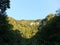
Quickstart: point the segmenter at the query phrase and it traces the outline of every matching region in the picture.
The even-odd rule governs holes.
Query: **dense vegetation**
[[[7,16],[6,13],[7,8],[10,8],[10,0],[0,0],[0,45],[60,45],[60,9],[59,11],[58,9],[56,14],[49,14],[45,19],[31,20],[16,20],[12,18]]]
[[[31,20],[16,20],[10,17],[8,17],[8,19],[9,23],[13,25],[13,30],[19,30],[21,35],[23,38],[27,38],[28,39],[32,37],[38,32],[38,27],[40,26],[40,22],[41,24],[44,19]],[[52,19],[52,17],[56,16],[53,14],[48,15],[45,19],[47,20],[44,22],[50,21],[48,20]]]
[[[6,9],[9,8],[9,0],[0,0],[0,45],[20,45],[21,36],[20,35],[19,31],[17,30],[14,31],[13,29],[12,31],[13,25],[9,24],[9,21],[6,19],[8,19],[6,13]]]
[[[9,23],[13,25],[13,30],[17,30],[16,29],[20,31],[21,36],[25,38],[30,38],[36,34],[38,30],[39,22],[42,20],[16,20],[10,17],[8,17]]]
[[[46,23],[47,23],[56,16],[54,15],[56,14],[49,14],[45,19],[45,21],[44,20],[44,19],[32,20],[16,20],[10,17],[7,17],[9,22],[9,24],[13,25],[12,31],[13,30],[17,30],[21,32],[19,32],[22,37],[21,41],[21,45],[27,45],[31,43],[31,45],[37,45],[38,41],[36,40],[39,39],[40,37],[40,35],[39,38],[38,37],[37,35],[36,34],[41,30],[40,27],[41,29],[44,25],[44,23],[41,22],[45,22],[46,25]],[[35,35],[36,37],[37,36],[37,38],[37,39],[36,39]],[[40,42],[39,41],[39,43],[40,43]]]

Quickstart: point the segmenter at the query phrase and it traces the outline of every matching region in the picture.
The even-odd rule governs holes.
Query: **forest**
[[[10,8],[10,0],[0,0],[0,45],[60,45],[60,35],[59,37],[60,33],[60,10],[59,8],[56,12],[56,14],[48,14],[48,16],[47,16],[43,19],[29,20],[23,20],[25,19],[21,20],[17,20],[12,17],[10,17],[5,13],[7,13],[6,10]]]

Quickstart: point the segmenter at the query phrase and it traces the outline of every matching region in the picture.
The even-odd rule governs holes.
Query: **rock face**
[[[35,23],[33,22],[31,22],[30,25],[35,25]]]
[[[39,22],[31,22],[30,25],[39,25]]]

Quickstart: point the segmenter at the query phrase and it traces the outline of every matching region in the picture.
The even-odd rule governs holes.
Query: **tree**
[[[21,37],[19,32],[20,31],[16,30],[15,31],[11,29],[14,27],[10,24],[9,23],[8,19],[7,21],[8,18],[6,14],[6,12],[7,8],[11,8],[9,6],[9,0],[0,0],[0,11],[1,9],[0,14],[0,45],[20,45],[20,44]]]
[[[40,29],[40,31],[39,31],[38,35],[41,36],[39,37],[39,40],[42,40],[38,42],[42,42],[42,44],[44,43],[44,45],[47,45],[48,44],[48,45],[60,45],[60,36],[59,36],[60,35],[60,16],[56,16],[55,17],[48,21],[48,23],[46,23],[46,25],[42,26],[42,28]],[[42,41],[43,41],[43,42]]]
[[[0,0],[0,12],[3,13],[5,12],[7,8],[10,8],[10,0]]]
[[[0,0],[0,11],[1,9],[0,14],[0,29],[1,33],[2,33],[7,30],[11,29],[9,25],[10,25],[7,20],[7,16],[5,11],[6,11],[8,7],[9,9],[9,4],[10,0]],[[3,31],[2,32],[2,30],[3,30]]]
[[[60,16],[60,10],[59,8],[56,12],[56,15],[59,16]]]

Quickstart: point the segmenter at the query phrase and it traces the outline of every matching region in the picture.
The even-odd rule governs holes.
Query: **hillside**
[[[41,22],[44,22],[44,19],[30,20],[15,20],[14,18],[10,17],[8,17],[8,19],[9,23],[13,25],[13,28],[11,29],[15,30],[19,30],[21,35],[23,38],[27,38],[28,39],[32,37],[38,32],[38,28],[40,25],[44,25],[45,24]],[[53,14],[49,14],[45,19],[46,19],[45,22],[50,21],[48,20],[52,19],[52,17],[56,16]]]
[[[0,17],[1,22],[0,20],[0,26],[3,28],[0,28],[0,32],[1,36],[0,37],[1,41],[0,42],[9,42],[7,43],[0,43],[0,44],[4,44],[2,45],[7,44],[12,44],[13,43],[15,45],[19,45],[17,44],[24,45],[43,45],[48,44],[49,45],[49,41],[51,44],[50,45],[53,43],[50,41],[54,41],[53,45],[55,44],[55,41],[58,45],[58,42],[56,42],[60,40],[59,36],[59,32],[60,33],[58,29],[60,29],[60,16],[56,16],[55,14],[49,14],[46,18],[42,19],[32,20],[15,20],[14,18],[10,17],[6,17],[2,15]],[[2,22],[2,20],[3,20],[3,21]],[[52,34],[53,34],[53,35],[52,36]],[[55,40],[56,39],[58,40]]]
[[[8,17],[9,23],[13,25],[13,28],[11,29],[15,30],[19,30],[22,37],[26,38],[30,38],[35,35],[38,31],[38,28],[40,22],[41,22],[40,18],[39,20],[15,20],[14,18],[10,17]]]

